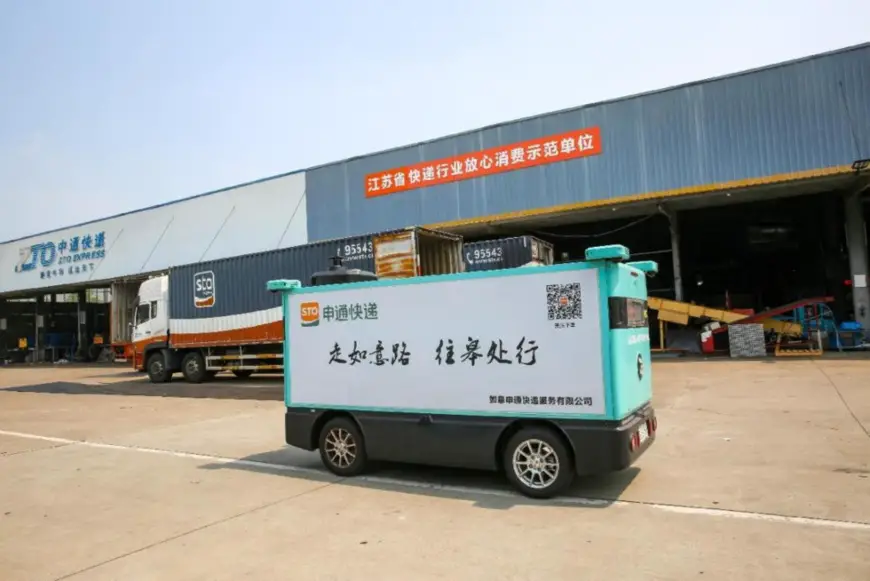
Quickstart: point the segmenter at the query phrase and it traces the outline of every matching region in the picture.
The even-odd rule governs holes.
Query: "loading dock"
[[[470,220],[463,223],[441,223],[430,226],[463,234],[469,241],[531,234],[553,244],[557,261],[576,259],[588,246],[619,243],[638,249],[633,255],[657,260],[661,268],[659,276],[650,281],[650,296],[658,300],[712,308],[726,313],[725,323],[811,297],[832,297],[829,306],[837,322],[856,322],[864,329],[870,327],[866,282],[867,264],[866,224],[870,218],[870,206],[867,202],[870,175],[864,170],[690,195],[662,196],[606,206],[587,207],[558,212]],[[657,309],[651,313],[651,333],[653,342],[663,346]],[[672,321],[669,310],[662,321]],[[768,328],[779,323],[768,321]]]
[[[142,278],[94,283],[84,286],[62,286],[0,297],[0,362],[23,363],[70,361],[124,361],[124,355],[130,343],[130,325],[134,299]]]

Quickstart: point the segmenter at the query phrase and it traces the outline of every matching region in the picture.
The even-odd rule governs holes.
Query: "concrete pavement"
[[[322,472],[317,455],[283,447],[281,389],[276,380],[218,381],[213,384],[152,386],[124,370],[65,367],[0,368],[0,580],[186,579],[549,579],[810,579],[865,580],[870,578],[870,407],[870,360],[822,360],[746,362],[663,362],[654,364],[655,400],[660,420],[658,441],[633,469],[611,476],[581,481],[566,498],[539,503],[515,496],[498,475],[389,465],[365,479],[342,480]]]

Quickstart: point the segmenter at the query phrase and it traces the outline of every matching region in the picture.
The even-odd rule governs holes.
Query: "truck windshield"
[[[648,327],[647,302],[641,299],[621,297],[612,297],[609,299],[610,321],[610,325],[611,329],[628,329]]]

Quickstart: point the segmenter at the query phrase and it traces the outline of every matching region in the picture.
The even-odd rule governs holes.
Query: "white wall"
[[[0,245],[0,293],[5,293],[93,281],[99,281],[163,270],[172,266],[308,243],[305,191],[305,174],[301,172],[286,176],[114,218],[108,219]],[[99,232],[105,232],[104,257],[87,257],[81,250],[76,254],[58,252],[49,266],[41,265],[38,255],[35,268],[28,270],[21,265],[31,263],[30,249],[35,245],[54,244],[57,249],[63,240],[68,246],[71,237],[91,235],[94,239]],[[49,249],[44,254],[49,261],[54,253]],[[80,259],[69,263],[70,257]]]

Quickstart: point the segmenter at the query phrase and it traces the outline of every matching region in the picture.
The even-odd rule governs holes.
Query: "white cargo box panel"
[[[286,380],[286,405],[301,407],[480,415],[543,415],[600,416],[606,412],[601,313],[598,268],[487,273],[477,277],[466,275],[370,283],[307,288],[289,293],[286,337],[290,366]]]

